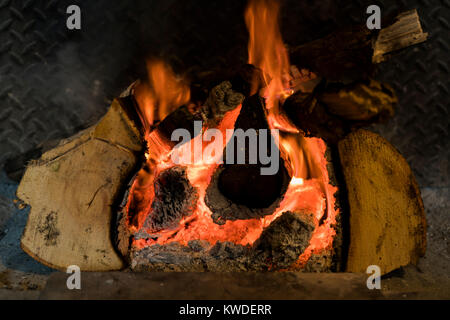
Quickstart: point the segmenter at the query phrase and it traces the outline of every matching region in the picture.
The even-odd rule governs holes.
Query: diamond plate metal
[[[142,73],[144,57],[149,54],[158,54],[169,60],[176,70],[192,76],[200,72],[232,67],[246,60],[247,36],[243,16],[246,1],[224,0],[213,0],[201,3],[196,0],[140,1],[9,0],[0,0],[0,165],[7,160],[36,147],[39,143],[68,136],[95,121],[105,112],[112,98],[118,95],[121,89]],[[365,22],[365,10],[369,4],[380,4],[384,16],[417,7],[425,31],[431,34],[427,42],[400,53],[379,68],[378,78],[394,86],[400,99],[396,117],[386,124],[374,128],[394,144],[411,164],[421,186],[449,186],[448,164],[449,152],[448,126],[449,64],[449,40],[450,5],[448,0],[356,1],[332,0],[312,1],[284,0],[282,30],[285,41],[291,46],[318,38],[348,24]],[[79,4],[82,10],[82,31],[70,31],[65,28],[66,8],[70,4]]]

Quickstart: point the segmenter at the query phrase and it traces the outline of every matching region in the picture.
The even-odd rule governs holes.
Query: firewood
[[[384,274],[403,266],[410,264],[416,264],[419,258],[424,255],[426,246],[426,224],[423,205],[419,189],[413,174],[407,162],[390,143],[377,134],[364,130],[359,130],[350,134],[338,144],[340,159],[348,194],[349,206],[349,224],[350,228],[348,260],[346,268],[348,272],[365,272],[369,265],[378,265]]]
[[[278,153],[279,170],[273,175],[265,175],[261,174],[261,168],[268,165],[263,165],[258,157],[255,164],[250,164],[249,158],[250,146],[251,141],[245,141],[245,164],[237,164],[237,157],[239,145],[234,143],[234,159],[229,159],[227,153],[232,147],[229,143],[226,147],[224,153],[226,159],[224,168],[219,177],[219,190],[227,197],[235,203],[245,205],[251,208],[267,208],[282,195],[282,191],[285,187],[287,174],[283,160]],[[241,129],[245,131],[249,129],[260,130],[269,130],[269,127],[264,109],[264,103],[262,98],[257,94],[245,99],[242,105],[241,111],[235,123],[235,129]],[[259,155],[259,143],[265,143],[272,154],[279,150],[271,150],[271,145],[275,144],[272,136],[269,132],[266,141],[257,141],[255,148]],[[230,160],[233,160],[233,164],[230,164]]]
[[[289,212],[284,213],[278,218],[268,227],[263,232],[261,236],[254,245],[255,249],[261,252],[258,254],[263,256],[262,258],[271,262],[273,268],[278,269],[288,268],[297,261],[298,257],[303,253],[308,246],[315,227],[312,216],[304,213]]]
[[[194,121],[201,121],[203,120],[201,112],[192,112],[188,106],[179,106],[175,111],[171,113],[160,122],[158,123],[156,127],[151,134],[157,134],[163,139],[164,143],[173,148],[178,142],[171,140],[172,133],[177,129],[182,128],[188,130],[193,138],[201,132],[195,132],[194,127]]]
[[[295,262],[308,246],[314,229],[312,214],[308,212],[295,212],[285,211],[269,226],[263,230],[261,236],[255,243],[246,245],[236,244],[230,241],[219,241],[212,243],[202,240],[193,240],[188,242],[187,246],[174,242],[163,245],[155,245],[146,247],[142,249],[131,248],[129,253],[130,266],[133,271],[141,272],[146,271],[168,271],[199,272],[203,271],[214,272],[231,272],[281,270],[288,268],[297,271]],[[311,267],[310,272],[325,272],[330,271],[329,265],[317,264]],[[327,259],[325,256],[318,259]]]
[[[394,106],[398,101],[394,91],[391,87],[371,79],[367,81],[354,83],[349,85],[337,85],[328,89],[318,93],[317,99],[325,104],[330,113],[349,121],[361,121],[373,123],[393,116],[394,112]]]
[[[212,89],[204,105],[200,108],[193,110],[190,106],[184,105],[179,107],[154,126],[152,133],[149,135],[158,135],[158,139],[162,139],[169,148],[169,150],[179,143],[171,140],[172,133],[178,129],[185,129],[190,133],[191,137],[197,136],[201,131],[195,132],[194,127],[194,121],[203,121],[206,126],[214,127],[221,121],[225,113],[237,107],[244,100],[244,95],[234,89],[229,81],[224,81]]]
[[[234,109],[242,103],[245,97],[240,91],[236,91],[232,83],[228,81],[224,81],[212,89],[207,100],[203,109],[202,108],[203,117],[208,127],[215,127],[222,119],[225,113]]]
[[[111,239],[111,222],[115,200],[136,164],[143,145],[139,130],[130,119],[118,100],[114,100],[108,112],[96,125],[65,141],[55,148],[44,153],[41,158],[30,163],[17,190],[17,196],[31,206],[28,221],[21,240],[23,250],[40,262],[51,267],[63,270],[70,265],[76,265],[85,271],[97,271],[116,270],[125,267],[121,257],[117,254]]]
[[[264,198],[265,194],[269,194],[272,198],[274,193],[277,197],[271,200],[265,207],[254,208],[244,204],[237,203],[224,195],[219,186],[219,180],[224,169],[221,165],[213,175],[210,183],[206,191],[205,200],[206,205],[208,206],[212,213],[211,217],[216,224],[225,224],[227,220],[239,220],[257,218],[272,214],[280,204],[283,199],[282,195],[286,190],[289,183],[289,177],[286,172],[281,183],[281,188],[276,186],[272,186],[267,183],[263,183],[257,186],[252,184],[251,189],[256,188],[257,190],[250,191],[253,195],[261,197],[262,201],[267,199]],[[230,188],[232,192],[233,186],[238,186],[240,191],[240,186],[249,182],[241,177],[245,176],[248,180],[248,172],[254,170],[255,166],[247,165],[240,165],[238,168],[229,170],[230,182],[221,188]],[[259,176],[259,168],[256,168],[255,176]],[[260,178],[268,177],[272,176],[263,176]],[[247,196],[248,192],[243,194]],[[233,185],[233,180],[236,183]]]
[[[388,53],[416,44],[426,41],[428,34],[423,32],[416,9],[401,13],[394,19],[393,23],[377,32],[368,29],[366,25],[353,26],[333,33],[323,38],[298,46],[291,48],[290,53],[291,63],[299,68],[304,68],[314,72],[327,80],[345,83],[367,78],[373,74],[374,67],[373,63],[379,63],[385,60]]]
[[[195,206],[198,199],[198,194],[195,188],[189,182],[185,168],[181,167],[174,167],[165,170],[159,174],[154,183],[155,187],[155,197],[152,204],[152,212],[147,218],[144,224],[144,228],[148,228],[152,231],[159,231],[165,229],[171,229],[177,226],[182,218],[189,216],[194,212]]]
[[[263,76],[262,70],[250,64],[245,64],[239,68],[235,74],[230,81],[234,90],[241,93],[246,97],[256,94],[260,89],[266,85]]]
[[[319,137],[327,142],[335,143],[349,132],[349,126],[346,121],[331,114],[323,103],[318,102],[314,94],[306,93],[299,91],[288,98],[283,105],[282,108],[289,118],[296,126],[298,129],[302,130],[307,137]]]
[[[377,38],[373,47],[374,50],[372,59],[374,63],[379,63],[385,61],[387,54],[404,48],[416,44],[426,41],[428,34],[423,32],[420,22],[418,14],[416,9],[399,14],[396,18],[393,24],[381,30]]]
[[[398,101],[394,91],[390,86],[371,79],[363,81],[360,81],[345,85],[341,84],[333,84],[325,85],[311,93],[297,92],[286,100],[282,108],[294,124],[308,136],[320,137],[328,142],[335,143],[344,137],[348,133],[364,126],[383,121],[393,116],[394,112],[394,106]]]

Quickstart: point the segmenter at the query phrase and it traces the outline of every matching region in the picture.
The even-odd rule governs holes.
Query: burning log
[[[313,219],[308,214],[302,213],[285,212],[278,218],[267,228],[263,232],[261,236],[255,244],[255,250],[260,251],[260,258],[269,261],[272,266],[277,269],[283,269],[288,268],[297,261],[299,256],[303,253],[308,245],[315,227]]]
[[[426,41],[428,34],[423,32],[416,9],[398,15],[390,25],[379,32],[369,30],[366,25],[356,26],[337,31],[324,38],[292,48],[290,52],[291,62],[299,68],[309,69],[324,78],[330,81],[347,83],[371,76],[374,69],[373,63],[379,63],[385,60],[389,53]]]
[[[192,214],[198,199],[198,194],[195,189],[190,183],[188,179],[184,168],[174,167],[166,170],[159,174],[155,181],[155,197],[152,206],[152,214],[148,216],[144,224],[144,228],[148,228],[154,231],[159,231],[163,229],[172,229],[178,224],[180,220]]]
[[[228,112],[234,109],[241,104],[244,99],[244,95],[240,91],[236,91],[236,90],[230,82],[226,81],[220,84],[212,89],[208,98],[205,103],[204,114],[204,119],[206,119],[206,125],[209,127],[214,127],[222,120],[224,115]]]
[[[328,142],[335,142],[342,138],[346,134],[348,130],[346,122],[343,120],[330,114],[324,105],[318,102],[316,97],[312,94],[308,93],[304,93],[299,91],[288,98],[283,105],[283,109],[294,124],[308,136],[319,137]]]
[[[250,64],[246,64],[241,67],[231,79],[232,86],[234,90],[241,93],[246,97],[252,96],[257,93],[260,89],[266,85],[263,75],[262,70]]]
[[[214,127],[222,119],[226,112],[232,110],[241,103],[244,98],[243,94],[234,90],[230,81],[224,81],[212,89],[204,105],[200,108],[196,108],[186,105],[179,107],[158,123],[150,134],[149,141],[153,140],[162,141],[168,148],[167,152],[179,143],[171,140],[172,134],[176,129],[185,129],[194,137],[201,133],[200,131],[196,132],[194,126],[194,121],[203,121],[205,125]],[[148,147],[152,150],[152,145]]]
[[[123,184],[129,177],[137,163],[142,146],[139,130],[131,120],[118,100],[114,100],[108,112],[98,124],[71,138],[62,142],[55,148],[44,153],[40,159],[31,162],[28,166],[17,191],[17,196],[31,206],[28,221],[21,240],[23,250],[40,262],[51,267],[64,270],[71,264],[78,265],[82,270],[95,271],[117,270],[124,267],[124,263],[111,242],[111,222],[113,218],[113,207],[117,196],[121,193]]]
[[[416,264],[419,257],[424,255],[426,247],[426,224],[424,210],[419,188],[408,164],[393,146],[377,134],[364,130],[360,130],[349,135],[338,144],[340,159],[347,187],[350,210],[350,241],[347,264],[347,272],[364,272],[369,265],[378,265],[384,274],[411,263]]]
[[[370,80],[353,83],[347,85],[337,84],[330,85],[325,88],[316,89],[313,93],[308,93],[298,92],[287,99],[283,106],[283,110],[298,128],[305,132],[307,136],[316,136],[334,143],[341,139],[353,129],[369,125],[373,123],[382,121],[394,115],[394,106],[397,102],[397,98],[393,90],[387,85],[371,79]]]
[[[175,242],[163,246],[157,245],[146,247],[140,250],[132,250],[130,255],[131,267],[134,271],[194,271],[227,272],[280,270],[291,267],[308,245],[314,229],[314,223],[309,213],[304,212],[300,213],[285,212],[262,232],[260,239],[252,245],[243,246],[229,242],[218,242],[214,244],[204,241],[194,240],[189,242],[187,246],[183,246]],[[324,265],[321,269],[315,268],[315,272],[329,271],[329,265]]]
[[[251,189],[257,189],[242,193],[244,194],[235,196],[240,197],[246,196],[251,191],[254,200],[260,196],[261,203],[256,203],[255,207],[237,202],[224,195],[220,189],[223,188],[233,191],[233,185],[239,190],[242,190],[241,186],[248,182],[242,179],[243,174],[247,178],[253,174],[254,177],[260,177],[261,181],[265,177],[260,175],[259,168],[249,165],[243,165],[235,170],[231,169],[225,176],[224,179],[230,179],[230,181],[222,182],[223,186],[219,188],[220,179],[225,168],[220,167],[216,170],[206,191],[205,202],[212,213],[211,217],[216,224],[223,224],[228,220],[237,220],[257,218],[272,214],[279,205],[283,198],[282,196],[286,190],[288,180],[288,176],[282,177],[284,181],[279,182],[274,186],[264,183],[257,185],[253,185]],[[264,198],[267,194],[271,197],[269,202]],[[262,207],[261,202],[266,205]]]
[[[212,89],[203,107],[193,112],[186,106],[179,107],[173,113],[169,115],[154,128],[147,137],[148,156],[149,158],[147,162],[143,164],[142,173],[137,175],[136,179],[144,179],[136,184],[149,185],[148,176],[153,177],[152,167],[163,157],[167,157],[170,152],[179,142],[171,140],[173,131],[177,129],[185,129],[190,133],[192,138],[200,134],[202,130],[195,130],[194,121],[204,121],[203,126],[207,127],[217,125],[223,118],[226,113],[236,108],[244,98],[242,94],[233,90],[230,82],[226,81]],[[125,218],[136,226],[140,224],[138,220],[138,213],[143,211],[145,213],[151,209],[151,204],[144,201],[139,197],[134,198],[135,195],[131,195],[131,203],[141,208],[128,211],[135,213]],[[127,234],[125,231],[125,235],[119,237],[125,246]]]
[[[207,126],[214,127],[218,124],[226,113],[242,103],[244,98],[256,93],[264,85],[261,70],[249,64],[245,64],[236,72],[231,76],[229,81],[223,81],[219,84],[211,89],[206,99],[193,97],[193,101],[198,103],[196,104],[202,107],[181,106],[157,124],[156,131],[160,133],[166,143],[176,145],[171,140],[171,136],[173,131],[180,128],[188,130],[193,138],[200,133],[194,131],[194,121],[204,121]],[[197,91],[205,91],[197,88]]]
[[[328,89],[318,93],[318,100],[324,103],[330,113],[347,121],[372,123],[392,117],[394,113],[394,105],[398,103],[394,90],[389,86],[374,80],[370,80],[365,82],[360,82],[348,85],[338,85],[330,86]]]
[[[265,140],[252,141],[251,137],[240,139],[245,141],[243,147],[233,138],[225,148],[224,155],[226,162],[220,170],[220,174],[212,176],[213,181],[207,191],[206,203],[213,212],[213,218],[216,223],[223,223],[227,220],[246,219],[258,217],[273,213],[273,209],[277,206],[289,183],[289,178],[282,159],[279,154],[278,150],[273,150],[276,146],[272,136],[269,132]],[[245,99],[235,125],[235,130],[240,129],[244,132],[250,129],[257,132],[261,129],[270,131],[264,110],[262,98],[258,94]],[[267,167],[258,157],[254,163],[250,163],[250,151],[259,156],[261,144],[265,144],[270,152],[267,156],[271,159],[276,156],[279,169],[272,175],[266,175],[261,172],[262,167]],[[240,148],[244,149],[245,155],[243,163],[238,163]],[[233,157],[229,156],[231,150]],[[229,160],[233,160],[232,165]]]

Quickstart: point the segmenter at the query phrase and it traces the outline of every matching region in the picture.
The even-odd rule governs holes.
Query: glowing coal
[[[250,35],[248,60],[263,72],[264,88],[259,91],[263,98],[257,124],[253,124],[256,109],[248,102],[259,96],[247,97],[245,101],[233,99],[231,104],[225,96],[240,97],[233,86],[224,83],[214,88],[204,106],[196,109],[189,101],[190,95],[183,81],[174,76],[170,69],[160,62],[150,62],[148,66],[150,85],[143,84],[137,88],[135,95],[146,132],[147,150],[145,163],[133,181],[121,221],[121,229],[131,241],[123,252],[136,270],[210,270],[221,271],[244,270],[274,270],[305,269],[319,257],[332,255],[337,212],[334,195],[338,188],[330,183],[325,142],[318,138],[306,138],[280,111],[280,106],[288,96],[294,92],[287,55],[277,24],[278,6],[274,1],[250,1],[245,16]],[[225,132],[238,128],[279,130],[275,145],[280,162],[276,180],[281,178],[279,186],[261,175],[260,164],[247,163],[235,170],[221,163],[232,137]],[[164,118],[168,111],[183,104],[188,118],[208,118],[194,133],[191,140],[177,146],[154,124],[157,117],[167,123],[170,116]],[[208,191],[221,183],[216,181],[226,170],[228,182],[249,176],[240,183],[245,186],[235,197],[217,187],[214,194]],[[261,85],[261,78],[253,77],[250,92]],[[330,263],[320,267],[310,267],[315,271],[329,271]],[[215,107],[226,104],[225,112],[210,113]],[[190,161],[177,162],[183,149]],[[269,199],[266,191],[274,188],[275,197]],[[161,182],[172,184],[161,189]],[[257,166],[258,171],[253,170],[245,165]],[[236,189],[229,183],[228,190]],[[251,147],[243,143],[240,148]],[[245,112],[253,116],[244,117]],[[241,194],[244,201],[238,201]],[[208,150],[206,157],[203,150]]]

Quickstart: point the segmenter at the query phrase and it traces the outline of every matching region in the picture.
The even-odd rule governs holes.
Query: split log
[[[288,98],[283,105],[282,108],[289,118],[296,126],[298,129],[302,130],[307,137],[319,137],[329,143],[335,143],[347,134],[349,130],[348,124],[344,120],[329,113],[324,104],[318,102],[314,94],[304,93],[299,91]]]
[[[348,194],[349,204],[349,221],[350,233],[347,266],[347,272],[365,272],[368,266],[377,265],[381,268],[381,272],[385,274],[400,267],[410,264],[416,264],[419,258],[425,254],[426,244],[426,224],[423,205],[419,188],[407,162],[393,146],[379,135],[365,130],[360,130],[350,134],[338,144],[339,154]]]
[[[347,83],[371,76],[374,70],[374,64],[384,61],[389,53],[426,41],[428,34],[423,32],[416,9],[399,14],[387,27],[382,28],[380,32],[369,30],[366,25],[355,26],[332,33],[326,37],[295,47],[290,50],[291,63],[299,68],[307,69],[330,81]]]
[[[318,100],[324,103],[330,113],[340,117],[348,121],[357,121],[373,123],[381,121],[394,115],[394,106],[398,101],[394,91],[391,87],[374,80],[370,80],[347,85],[339,85],[331,86],[318,94]]]
[[[114,100],[109,110],[98,124],[63,142],[55,148],[44,153],[41,158],[30,163],[17,190],[17,196],[31,206],[28,221],[21,240],[23,250],[40,262],[51,267],[64,270],[70,265],[76,265],[85,271],[96,271],[117,270],[125,267],[121,257],[117,254],[111,239],[111,223],[115,199],[137,163],[143,144],[139,130],[131,120],[118,100]]]
[[[186,129],[190,134],[192,138],[196,137],[201,131],[196,132],[194,126],[194,121],[203,121],[203,124],[209,127],[215,127],[222,119],[225,113],[234,109],[243,101],[244,95],[234,89],[229,81],[224,81],[212,89],[203,107],[193,109],[188,105],[181,106],[164,118],[161,122],[157,123],[147,139],[148,147],[149,151],[156,151],[151,144],[154,142],[161,147],[161,139],[167,147],[165,151],[168,153],[178,142],[171,140],[172,133],[178,129]],[[134,102],[136,111],[138,109],[135,101]],[[150,154],[151,157],[157,157],[157,155]]]
[[[398,101],[394,91],[390,86],[381,83],[372,79],[367,80],[353,83],[345,85],[341,84],[333,84],[317,89],[312,93],[297,92],[286,100],[282,107],[291,121],[308,136],[320,137],[328,142],[335,143],[341,139],[350,132],[361,127],[370,125],[370,124],[384,121],[394,115],[394,106]]]
[[[416,9],[399,14],[396,18],[393,24],[381,30],[373,46],[373,56],[372,61],[375,63],[379,63],[386,60],[386,56],[387,54],[404,48],[413,45],[426,41],[428,34],[423,32],[420,22],[418,14]]]

